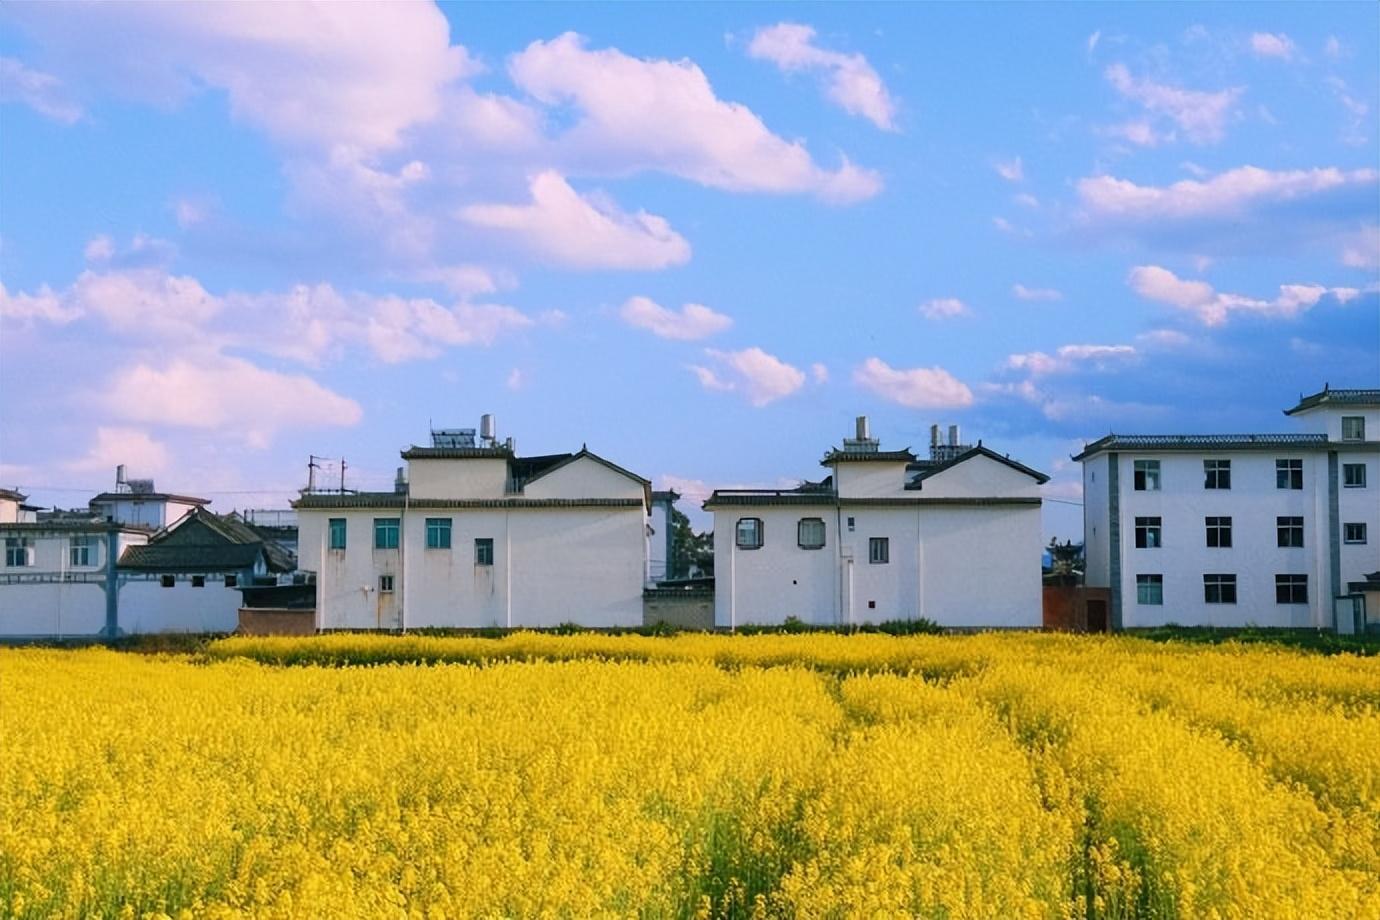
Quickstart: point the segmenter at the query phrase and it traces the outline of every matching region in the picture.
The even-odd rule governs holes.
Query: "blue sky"
[[[781,485],[821,474],[817,459],[866,413],[885,446],[925,449],[929,424],[939,421],[1050,474],[1045,535],[1080,536],[1076,449],[1103,433],[1291,430],[1280,410],[1321,385],[1380,385],[1380,6],[1323,4],[299,5],[7,5],[0,13],[0,478],[45,504],[76,505],[111,482],[115,463],[226,508],[283,506],[304,482],[307,454],[348,458],[350,486],[388,488],[401,446],[426,440],[428,426],[473,426],[488,411],[524,453],[590,449],[696,499],[712,486]]]

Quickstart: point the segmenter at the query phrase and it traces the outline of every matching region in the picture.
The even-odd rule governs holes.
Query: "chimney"
[[[930,446],[932,451],[940,445],[940,427],[937,423],[930,426]]]
[[[870,439],[868,416],[858,416],[856,419],[856,439],[862,441]]]
[[[505,446],[509,453],[515,454],[515,441],[511,436],[506,439]]]
[[[395,482],[394,484],[395,494],[405,494],[407,491],[407,481],[405,473],[405,468],[400,466],[396,470]]]
[[[480,435],[483,440],[492,444],[496,439],[495,415],[486,413],[481,416],[480,429]]]
[[[116,475],[115,479],[117,490],[119,492],[119,487],[125,485],[126,481],[126,468],[124,464],[119,464],[116,468]]]
[[[948,433],[949,445],[956,448],[959,444],[959,426],[955,424],[949,426]]]

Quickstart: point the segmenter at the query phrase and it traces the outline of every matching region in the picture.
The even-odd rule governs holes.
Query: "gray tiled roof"
[[[1156,451],[1305,450],[1319,449],[1338,445],[1329,441],[1326,434],[1302,433],[1282,434],[1219,434],[1197,435],[1108,435],[1089,444],[1072,459],[1079,461],[1101,452],[1112,451]]]
[[[401,457],[408,460],[419,459],[509,459],[514,455],[505,447],[448,447],[444,448],[413,446],[401,452]]]
[[[1301,396],[1298,404],[1290,409],[1284,410],[1284,414],[1290,415],[1313,408],[1332,405],[1361,408],[1380,408],[1380,389],[1332,389],[1326,386],[1323,391],[1305,397]]]
[[[182,545],[151,544],[127,547],[120,557],[119,568],[159,572],[235,571],[254,567],[263,549],[262,544]]]
[[[146,493],[122,492],[105,492],[97,495],[90,500],[89,504],[104,503],[119,501],[131,501],[148,502],[167,501],[202,505],[209,504],[209,499],[179,494],[154,492]]]
[[[522,509],[599,507],[626,508],[643,507],[643,500],[636,498],[595,498],[581,499],[516,497],[485,499],[441,499],[408,497],[394,492],[362,492],[350,494],[305,494],[291,504],[293,508],[301,510],[367,508],[412,509]]]
[[[908,508],[940,506],[1039,506],[1043,500],[1037,497],[951,497],[931,498],[918,495],[913,496],[836,498],[832,493],[826,494],[763,490],[751,491],[714,492],[702,506],[707,510],[717,507],[807,506],[876,507]]]
[[[982,456],[995,461],[1033,478],[1041,485],[1049,480],[1049,476],[1033,469],[985,447],[980,444],[946,461],[935,463],[919,468],[919,472],[905,488],[910,489],[921,489],[924,480],[977,456]]]
[[[911,463],[917,460],[915,454],[907,448],[902,450],[866,452],[860,451],[847,451],[834,449],[825,454],[821,462],[821,466],[828,466],[840,462],[870,462]]]

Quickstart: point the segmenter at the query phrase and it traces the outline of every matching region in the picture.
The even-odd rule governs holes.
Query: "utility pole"
[[[308,481],[307,492],[311,493],[315,491],[315,471],[321,467],[317,462],[318,458],[314,455],[309,455],[308,472]]]

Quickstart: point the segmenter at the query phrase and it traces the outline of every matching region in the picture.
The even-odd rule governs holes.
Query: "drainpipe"
[[[730,535],[729,603],[730,632],[736,632],[736,545],[737,525],[735,521],[733,532]]]
[[[106,618],[103,632],[106,638],[113,639],[118,635],[118,597],[119,585],[116,564],[118,552],[118,532],[114,526],[108,524],[106,534],[105,584]]]
[[[399,530],[399,577],[401,592],[399,604],[399,631],[404,634],[406,630],[406,613],[408,598],[406,555],[406,549],[408,534],[406,526],[410,495],[410,482],[404,494],[404,503]]]
[[[315,625],[317,633],[322,632],[325,617],[326,584],[325,573],[328,560],[327,540],[330,527],[330,520],[327,516],[324,520],[325,525],[321,530],[319,562],[317,567]]]
[[[511,508],[505,508],[505,535],[504,558],[505,586],[505,621],[507,629],[512,629],[512,606],[511,589],[512,581],[511,577],[512,569],[511,541],[510,536]]]

